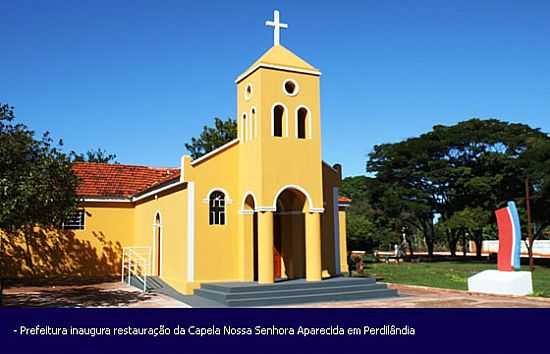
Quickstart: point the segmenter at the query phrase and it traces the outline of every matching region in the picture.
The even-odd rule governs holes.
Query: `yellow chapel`
[[[157,276],[181,293],[190,294],[202,284],[216,282],[253,281],[263,284],[290,279],[317,281],[347,272],[346,225],[345,209],[351,201],[338,195],[342,174],[340,165],[330,165],[322,160],[321,147],[320,71],[280,44],[279,30],[286,27],[275,12],[275,20],[265,23],[274,27],[274,45],[235,79],[237,101],[236,110],[238,138],[197,159],[184,155],[178,168],[159,168],[117,164],[75,163],[73,170],[81,178],[78,193],[81,200],[79,213],[63,225],[63,229],[74,234],[74,239],[96,250],[97,258],[106,265],[71,269],[77,273],[86,275],[114,275],[139,269],[146,276]]]

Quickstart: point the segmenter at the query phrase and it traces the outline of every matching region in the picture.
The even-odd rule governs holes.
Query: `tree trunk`
[[[482,229],[478,229],[473,232],[475,237],[474,241],[476,245],[476,257],[481,257],[482,251],[483,234],[483,230]]]
[[[456,230],[448,230],[446,231],[448,243],[450,253],[452,257],[455,257],[456,255],[457,245]]]
[[[461,236],[463,252],[463,257],[466,257],[467,255],[467,243],[466,234],[465,230],[461,230]]]
[[[3,248],[3,237],[1,231],[0,233],[0,308],[3,304],[3,298],[4,278],[4,260],[5,258]]]
[[[414,256],[413,244],[411,239],[409,238],[411,237],[406,237],[406,240],[407,246],[409,250],[409,254],[411,257]]]
[[[428,254],[430,258],[433,257],[434,249],[434,244],[435,232],[434,228],[433,219],[432,219],[428,221],[428,226],[430,237],[430,241],[428,245]]]
[[[528,250],[529,262],[529,266],[532,273],[535,269],[533,254],[533,248],[534,240],[532,232],[531,218],[530,197],[530,189],[529,178],[527,175],[525,178],[525,200],[526,204],[527,222],[527,230],[529,243]]]
[[[29,234],[33,233],[33,231],[32,227],[25,227],[23,231],[26,248],[26,262],[32,273],[34,273],[34,266],[32,260],[32,253],[31,253],[29,237],[32,236]]]

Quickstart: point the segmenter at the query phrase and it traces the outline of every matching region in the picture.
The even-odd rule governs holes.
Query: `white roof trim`
[[[178,180],[174,182],[155,189],[153,189],[146,193],[138,196],[137,197],[133,197],[131,198],[132,202],[138,201],[142,199],[146,198],[150,196],[161,192],[172,188],[178,186],[185,184],[185,182],[182,182]]]
[[[259,63],[252,67],[248,69],[235,80],[235,83],[238,83],[258,69],[261,68],[267,68],[271,69],[288,71],[292,72],[308,74],[317,76],[321,76],[321,72],[316,70],[303,69],[299,68],[291,67],[287,66],[277,65],[263,63]]]
[[[192,161],[191,160],[191,165],[194,166],[208,159],[214,155],[238,143],[239,139],[237,138],[227,143],[208,153]]]
[[[338,172],[333,166],[326,162],[327,161],[322,160],[323,165],[324,164],[335,172]]]

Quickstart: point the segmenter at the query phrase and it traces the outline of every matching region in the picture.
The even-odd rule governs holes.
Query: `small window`
[[[283,88],[285,93],[290,96],[294,96],[298,94],[299,88],[297,82],[291,79],[286,79],[283,84]]]
[[[244,95],[245,100],[249,100],[252,96],[253,91],[252,86],[250,83],[248,84],[247,84],[245,88]]]
[[[251,109],[250,128],[250,139],[254,139],[256,136],[256,123],[257,125],[256,118],[256,111],[254,107]]]
[[[83,230],[85,226],[85,211],[82,209],[80,209],[70,215],[65,219],[61,225],[61,229],[66,230]]]
[[[247,139],[247,117],[246,113],[243,113],[242,118],[242,133],[243,141],[246,141]]]
[[[283,123],[284,107],[280,105],[278,105],[274,107],[273,112],[273,135],[276,137],[282,137],[283,135]]]
[[[220,191],[216,191],[211,193],[209,201],[209,225],[225,225],[225,194]]]
[[[306,137],[306,128],[308,116],[308,112],[306,108],[303,107],[298,110],[297,115],[297,137],[300,139],[305,139]]]

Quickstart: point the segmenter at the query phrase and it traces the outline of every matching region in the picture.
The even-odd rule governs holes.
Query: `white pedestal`
[[[486,270],[476,274],[468,279],[468,289],[469,291],[493,294],[506,295],[527,295],[533,293],[532,279],[531,272],[523,271],[518,271],[506,272],[495,270]]]

